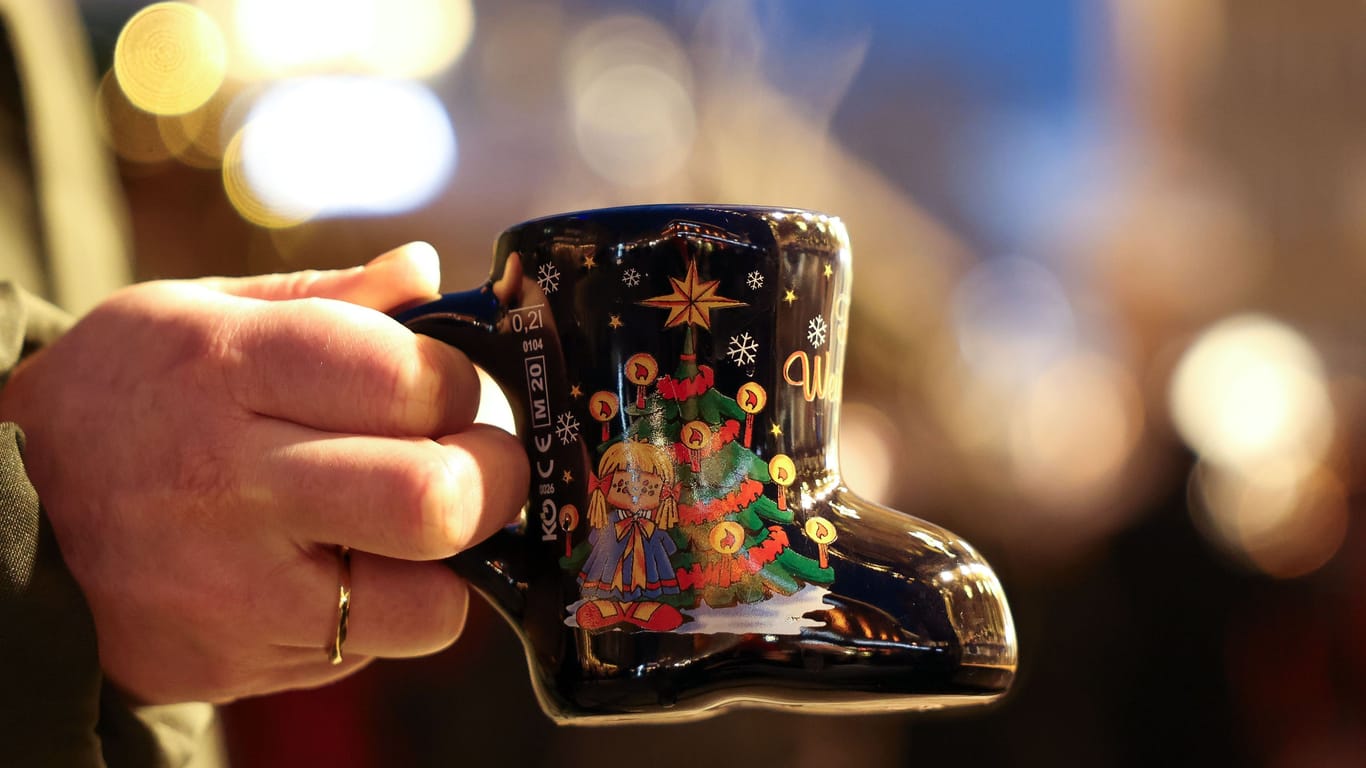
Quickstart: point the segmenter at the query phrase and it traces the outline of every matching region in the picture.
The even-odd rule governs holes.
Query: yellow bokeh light
[[[242,97],[242,84],[227,79],[209,101],[196,110],[180,115],[158,115],[156,122],[163,142],[177,160],[189,166],[204,169],[214,169],[219,167],[229,141],[243,121],[248,101]]]
[[[131,103],[148,112],[161,115],[178,115],[197,109],[212,97],[224,80],[227,66],[226,45],[218,26],[208,14],[193,6],[176,2],[164,2],[151,5],[138,12],[123,28],[115,46],[114,69],[119,85]]]
[[[433,75],[450,66],[466,50],[474,29],[474,9],[468,0],[267,0],[239,0],[234,20],[244,76],[279,77],[306,74],[341,73],[420,78]]]
[[[1205,331],[1184,354],[1171,381],[1171,407],[1176,426],[1189,445],[1209,461],[1250,472],[1266,467],[1301,475],[1315,467],[1328,447],[1333,427],[1333,408],[1327,392],[1322,363],[1312,346],[1302,335],[1284,324],[1264,316],[1248,315],[1225,319]]]
[[[105,140],[120,158],[129,162],[146,164],[159,163],[171,159],[172,153],[163,140],[158,128],[156,116],[136,108],[119,88],[112,70],[105,75],[96,91],[96,118],[99,129]]]

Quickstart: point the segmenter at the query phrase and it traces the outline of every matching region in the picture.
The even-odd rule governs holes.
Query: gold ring
[[[351,551],[349,547],[341,546],[339,552],[338,618],[334,642],[326,650],[329,662],[333,665],[337,665],[343,662],[342,649],[347,636],[351,595]]]

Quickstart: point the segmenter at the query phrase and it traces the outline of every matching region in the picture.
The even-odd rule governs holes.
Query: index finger
[[[472,423],[479,404],[480,385],[473,365],[462,352],[434,338],[418,335],[379,312],[343,302],[324,299],[305,299],[279,302],[252,302],[222,341],[227,386],[238,403],[251,412],[331,432],[395,436],[435,437],[462,431]]]

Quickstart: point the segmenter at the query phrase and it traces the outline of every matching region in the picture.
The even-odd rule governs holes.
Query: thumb
[[[339,270],[312,270],[238,278],[210,278],[200,281],[215,290],[240,297],[274,301],[304,298],[326,298],[344,301],[382,311],[386,311],[406,304],[435,298],[439,295],[440,267],[438,255],[431,245],[424,242],[412,242],[391,250],[362,266]]]

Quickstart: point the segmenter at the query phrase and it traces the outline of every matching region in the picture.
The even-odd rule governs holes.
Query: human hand
[[[17,422],[26,433],[25,466],[53,525],[60,548],[94,615],[102,667],[110,679],[143,702],[221,701],[283,689],[320,685],[353,672],[374,656],[418,656],[447,646],[462,629],[468,597],[466,585],[439,561],[492,534],[515,515],[524,499],[528,469],[519,441],[498,429],[471,424],[480,398],[477,377],[467,357],[441,342],[411,333],[381,312],[437,293],[439,266],[430,246],[412,243],[355,270],[140,284],[123,290],[99,306],[57,342],[24,361],[0,395],[0,419]],[[352,600],[345,662],[330,667],[324,654],[337,625],[338,545],[352,546]]]

